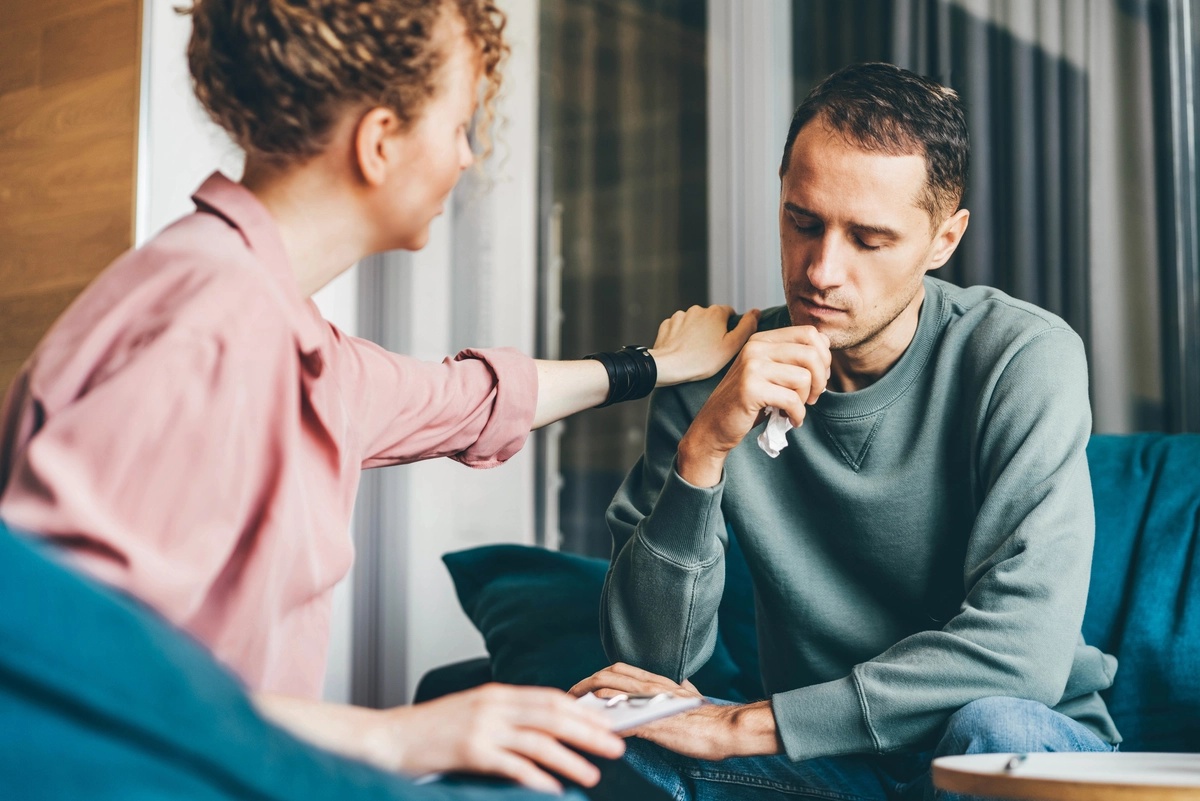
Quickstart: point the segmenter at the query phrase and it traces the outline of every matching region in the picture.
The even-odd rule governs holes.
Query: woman
[[[209,113],[247,153],[240,185],[216,173],[195,193],[196,211],[109,267],[57,322],[13,384],[0,421],[0,515],[11,525],[52,537],[87,571],[136,594],[205,643],[255,691],[263,713],[324,746],[404,772],[463,771],[500,775],[544,791],[560,788],[551,772],[590,786],[599,772],[571,748],[613,758],[623,743],[556,690],[489,687],[414,707],[378,711],[320,703],[332,588],[351,566],[349,523],[360,470],[446,455],[476,468],[501,464],[521,447],[529,430],[601,403],[646,393],[656,380],[662,385],[709,376],[731,359],[756,326],[756,313],[727,333],[728,307],[694,308],[664,321],[650,355],[624,353],[569,363],[536,362],[510,350],[466,351],[435,366],[391,353],[342,333],[321,318],[309,296],[367,254],[397,248],[420,249],[458,176],[474,159],[467,137],[482,79],[485,123],[500,84],[504,18],[490,0],[309,0],[196,0],[189,60],[197,95]]]

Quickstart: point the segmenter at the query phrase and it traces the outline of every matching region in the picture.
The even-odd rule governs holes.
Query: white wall
[[[778,165],[793,111],[791,6],[789,0],[708,0],[708,34],[709,302],[730,304],[740,311],[783,304],[784,300],[781,280]]]
[[[530,354],[535,351],[537,268],[537,58],[538,4],[529,0],[501,2],[508,17],[506,32],[513,53],[504,68],[504,87],[498,105],[494,155],[461,181],[445,216],[435,222],[428,247],[412,255],[407,289],[396,300],[396,314],[402,318],[411,356],[435,361],[466,346],[489,347],[509,346]],[[385,566],[384,581],[400,581],[407,590],[407,603],[391,625],[402,628],[403,667],[401,685],[384,692],[392,702],[410,698],[419,678],[433,666],[486,653],[481,638],[461,611],[440,555],[491,542],[534,542],[534,449],[529,445],[506,464],[493,470],[472,470],[446,459],[387,469],[387,484],[407,500],[386,534],[398,540],[389,552],[403,554],[403,563]]]

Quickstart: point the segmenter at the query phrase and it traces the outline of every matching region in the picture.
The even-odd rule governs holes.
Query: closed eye
[[[822,228],[820,223],[809,220],[802,219],[793,214],[789,214],[789,219],[794,230],[807,236],[811,236],[819,234]]]

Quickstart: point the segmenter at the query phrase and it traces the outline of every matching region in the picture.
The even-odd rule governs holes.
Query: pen
[[[1004,766],[1004,772],[1008,773],[1013,772],[1025,762],[1028,756],[1026,753],[1020,753],[1012,756]]]

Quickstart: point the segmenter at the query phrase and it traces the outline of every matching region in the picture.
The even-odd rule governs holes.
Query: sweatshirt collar
[[[830,390],[822,394],[812,408],[825,417],[846,419],[868,416],[888,407],[904,394],[925,368],[942,327],[946,300],[939,281],[925,275],[924,282],[925,295],[919,313],[918,324],[912,341],[896,363],[877,381],[864,389],[847,394]]]

